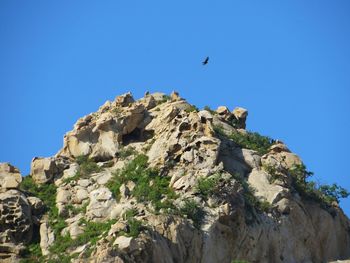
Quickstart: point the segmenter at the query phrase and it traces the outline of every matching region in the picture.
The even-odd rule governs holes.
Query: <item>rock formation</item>
[[[65,135],[63,148],[53,157],[33,159],[30,176],[21,178],[19,170],[9,164],[0,164],[0,261],[5,262],[47,262],[165,262],[201,262],[205,263],[258,262],[328,262],[350,258],[350,222],[338,205],[338,197],[328,195],[305,180],[309,173],[298,156],[290,151],[284,143],[245,130],[248,110],[238,107],[232,111],[221,105],[215,112],[209,109],[199,111],[175,92],[170,96],[160,93],[151,94],[146,91],[144,98],[135,101],[130,93],[119,96],[112,102],[108,101],[96,111],[78,120],[73,129]]]

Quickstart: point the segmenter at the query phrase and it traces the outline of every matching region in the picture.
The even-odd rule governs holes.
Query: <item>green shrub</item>
[[[158,105],[166,102],[171,100],[171,97],[167,95],[163,95],[163,96],[162,100],[157,102]]]
[[[136,197],[138,202],[151,202],[154,206],[156,211],[158,211],[162,208],[172,208],[173,206],[171,201],[175,196],[175,192],[169,187],[170,177],[160,176],[157,170],[149,168],[147,163],[148,159],[147,155],[139,154],[131,161],[120,171],[115,172],[110,180],[106,185],[111,191],[118,200],[120,197],[120,186],[128,182],[128,181],[132,181],[136,184],[131,194]],[[165,197],[167,196],[168,202],[160,202]]]
[[[307,171],[305,164],[299,165],[293,165],[288,171],[292,178],[292,184],[296,191],[303,197],[321,203],[322,206],[326,208],[331,206],[332,202],[339,202],[339,198],[346,198],[349,196],[349,192],[345,189],[337,184],[327,185],[317,185],[315,182],[306,180],[313,176],[313,172]]]
[[[206,199],[208,198],[208,196],[212,195],[218,190],[216,189],[220,179],[218,175],[217,175],[206,178],[201,178],[198,180],[196,188],[200,195]]]
[[[20,263],[24,263],[39,262],[44,262],[42,258],[41,248],[39,243],[38,242],[36,243],[32,243],[26,246],[26,247],[22,255],[22,260],[21,258]]]
[[[270,184],[274,183],[274,182],[280,178],[280,177],[277,172],[277,170],[274,166],[270,165],[266,165],[266,164],[262,166],[263,168],[268,174],[269,175],[268,180]]]
[[[123,160],[132,155],[136,155],[137,153],[137,152],[134,147],[130,147],[132,146],[128,147],[123,147],[118,151],[117,156]]]
[[[330,203],[336,201],[334,202],[339,202],[339,199],[342,198],[346,198],[349,196],[349,192],[344,188],[335,184],[331,184],[333,185],[322,185],[319,187],[319,191],[325,196],[326,202]]]
[[[102,169],[102,168],[98,166],[94,160],[89,158],[87,155],[81,155],[83,156],[79,156],[76,158],[76,162],[80,165],[79,166],[78,170],[74,176],[64,179],[63,182],[67,184],[68,183],[74,180],[78,180],[79,178],[83,178],[88,176],[92,174],[93,173],[97,173],[103,170]]]
[[[227,136],[222,125],[214,125],[213,128],[216,134],[223,137],[227,137]]]
[[[97,165],[95,161],[91,159],[87,156],[80,156],[76,158],[76,160],[79,165],[79,171],[82,176],[86,176],[92,174],[92,173],[96,173],[101,171],[101,168]]]
[[[139,234],[142,229],[142,222],[135,219],[134,217],[137,213],[137,210],[135,209],[130,209],[126,211],[123,216],[126,221],[127,219],[127,224],[129,228],[128,231],[120,231],[117,236],[122,236],[120,235],[131,237],[138,237]]]
[[[23,191],[28,193],[28,194],[39,198],[44,202],[46,211],[51,212],[56,206],[56,195],[57,187],[53,184],[40,184],[42,185],[35,184],[31,176],[26,176],[22,178],[22,181],[20,185],[20,189]]]
[[[184,200],[184,204],[179,210],[181,216],[186,215],[189,219],[193,220],[193,223],[196,228],[200,228],[200,226],[204,217],[204,213],[203,209],[193,200],[188,199]]]
[[[212,110],[209,106],[205,106],[204,109],[205,110],[211,113],[212,115],[216,114],[216,111]]]
[[[75,206],[71,204],[68,204],[66,207],[66,208],[72,215],[70,216],[74,216],[80,213],[85,213],[86,211],[86,209],[89,204],[89,202],[86,202],[80,206]]]
[[[84,232],[76,237],[76,239],[72,239],[69,234],[62,236],[59,234],[55,236],[56,240],[50,247],[49,249],[51,253],[51,260],[53,260],[54,256],[58,256],[60,258],[65,257],[67,248],[74,248],[88,243],[92,246],[96,245],[96,243],[101,237],[106,236],[112,224],[116,223],[116,220],[110,220],[106,222],[96,222],[88,221],[84,219],[79,220],[79,224],[84,226]],[[68,256],[67,260],[75,256]]]
[[[242,133],[237,131],[233,132],[229,135],[226,134],[222,126],[221,125],[217,125],[213,127],[213,128],[216,134],[222,137],[225,137],[235,142],[239,147],[257,151],[259,155],[263,155],[267,153],[268,153],[270,147],[274,144],[275,140],[274,140],[269,137],[260,135],[259,133],[255,132],[246,131],[246,133]]]
[[[251,149],[256,151],[261,155],[268,153],[269,149],[273,144],[274,140],[269,137],[260,135],[256,132],[250,132],[248,130],[246,134],[238,132],[234,132],[229,136],[228,137],[241,147],[244,148]]]
[[[82,234],[78,235],[76,239],[72,241],[71,245],[75,247],[78,246],[88,243],[92,244],[90,245],[95,245],[98,240],[103,236],[106,236],[112,225],[116,223],[116,219],[105,221],[107,222],[98,222],[88,221],[84,219],[81,219],[79,223],[81,225],[86,226],[84,227],[84,231]]]
[[[191,106],[187,108],[186,107],[185,112],[189,113],[192,112],[197,112],[200,110],[194,105],[190,105]]]

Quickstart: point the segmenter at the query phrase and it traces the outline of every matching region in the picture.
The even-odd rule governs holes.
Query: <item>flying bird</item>
[[[206,57],[206,59],[201,63],[204,65],[208,64],[209,58],[210,57]]]

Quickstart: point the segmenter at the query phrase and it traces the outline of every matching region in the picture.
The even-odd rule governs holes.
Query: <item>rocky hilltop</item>
[[[18,169],[7,163],[0,164],[0,262],[9,262],[199,262],[208,263],[257,262],[328,262],[350,258],[350,222],[338,205],[339,198],[348,196],[346,190],[336,185],[328,186],[319,186],[307,179],[312,175],[297,155],[291,152],[284,143],[246,130],[247,110],[237,107],[232,112],[224,105],[214,111],[207,107],[203,110],[199,110],[174,92],[169,96],[161,93],[147,94],[136,102],[130,93],[119,96],[112,102],[108,101],[95,112],[85,116],[77,121],[73,130],[65,134],[63,148],[53,157],[32,159],[30,176],[22,177]]]

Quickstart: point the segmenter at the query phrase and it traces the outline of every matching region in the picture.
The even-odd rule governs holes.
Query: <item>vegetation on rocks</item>
[[[192,112],[197,112],[200,110],[194,105],[190,105],[191,106],[187,108],[186,107],[185,112],[189,113]]]
[[[128,229],[120,232],[119,231],[118,236],[136,237],[138,237],[139,234],[142,229],[142,222],[134,218],[137,214],[137,210],[135,209],[130,209],[125,212],[123,218],[127,221]]]
[[[196,189],[201,196],[205,199],[206,199],[211,195],[212,195],[218,190],[217,187],[220,179],[219,175],[215,175],[205,178],[199,178],[197,184]]]
[[[254,195],[255,191],[255,189],[251,186],[248,183],[240,174],[234,174],[233,176],[241,185],[243,189],[243,195],[245,202],[245,206],[249,212],[254,213],[254,210],[257,210],[261,212],[269,212],[271,208],[271,204],[269,202]]]
[[[80,165],[79,166],[78,170],[74,176],[66,178],[63,182],[66,183],[68,183],[74,180],[78,180],[79,178],[83,178],[88,176],[92,174],[93,173],[97,173],[101,171],[103,169],[97,165],[95,161],[87,156],[81,155],[83,156],[79,156],[76,158],[76,162]]]
[[[57,187],[53,184],[45,184],[39,185],[34,182],[31,176],[24,176],[20,185],[20,189],[25,192],[29,194],[28,195],[37,197],[41,199],[44,202],[46,211],[48,211],[52,213],[52,208],[55,207],[55,203],[56,193]]]
[[[108,187],[117,199],[120,199],[120,189],[121,185],[131,181],[135,183],[135,186],[131,194],[140,202],[151,202],[157,212],[163,208],[164,209],[173,208],[172,199],[176,197],[174,190],[169,187],[170,178],[166,176],[160,176],[158,170],[151,168],[149,168],[147,163],[148,157],[143,154],[139,154],[121,170],[115,172],[113,176],[106,186]]]
[[[233,141],[242,148],[250,149],[253,150],[257,151],[259,155],[263,155],[267,153],[268,153],[269,149],[273,144],[275,141],[269,137],[267,136],[263,136],[256,132],[245,131],[247,133],[243,133],[236,131],[228,135],[224,132],[223,128],[219,126],[215,126],[214,131],[220,136],[222,136],[227,138]]]
[[[339,199],[348,197],[350,193],[345,189],[337,184],[327,185],[318,185],[317,183],[307,180],[314,174],[307,170],[305,164],[295,165],[288,171],[292,178],[293,186],[298,192],[302,196],[309,199],[319,202],[324,205],[329,206],[334,202],[339,202]]]
[[[215,113],[216,115],[216,111],[212,110],[209,106],[205,106],[204,109],[205,110],[209,112],[214,115]]]
[[[185,216],[193,221],[193,223],[196,228],[200,228],[200,226],[205,215],[203,210],[198,203],[191,199],[186,199],[185,198],[184,203],[180,208],[179,211],[180,215]]]
[[[265,164],[265,165],[262,166],[263,168],[269,175],[268,179],[270,184],[274,183],[274,182],[280,178],[280,177],[277,172],[277,170],[274,166]]]
[[[171,100],[171,97],[168,95],[163,95],[163,96],[162,100],[158,101],[158,105],[166,102]]]
[[[130,156],[138,154],[137,153],[137,152],[134,147],[128,146],[130,147],[123,147],[118,151],[117,156],[123,160]]]

